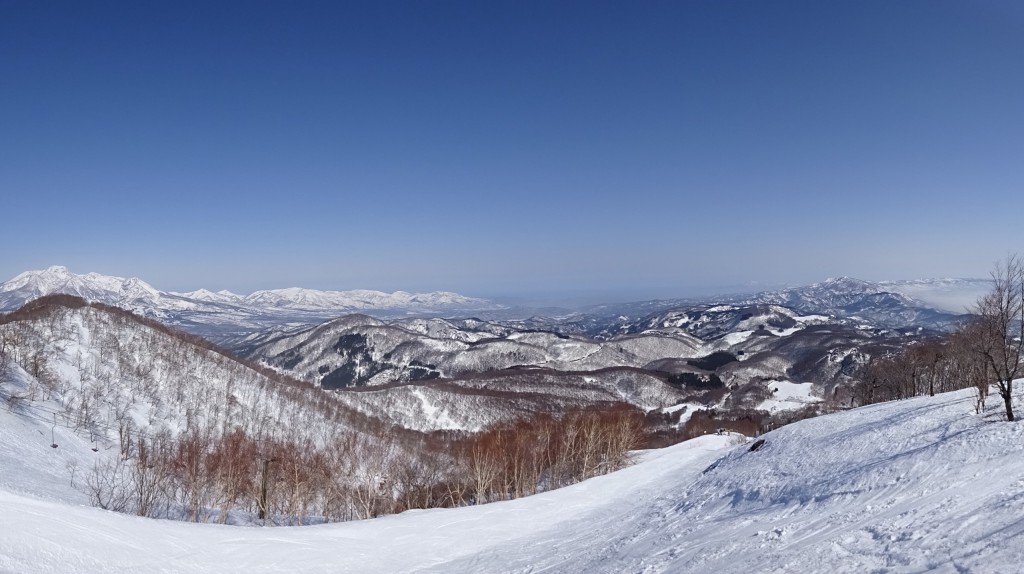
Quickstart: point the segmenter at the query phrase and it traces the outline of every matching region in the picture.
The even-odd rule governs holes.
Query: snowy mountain
[[[728,385],[742,386],[776,380],[814,383],[819,393],[827,394],[851,380],[863,364],[873,356],[883,355],[927,335],[914,328],[897,329],[878,327],[864,321],[819,314],[803,314],[793,309],[772,304],[744,304],[695,305],[668,310],[620,326],[620,330],[630,334],[660,334],[668,336],[680,334],[694,337],[703,342],[695,356],[726,353],[737,360],[711,369]],[[692,362],[667,358],[648,364],[646,368],[677,373],[693,371]]]
[[[680,404],[702,405],[737,412],[764,404],[776,387],[812,383],[804,395],[833,396],[870,357],[890,352],[923,335],[915,326],[948,324],[958,318],[878,285],[842,277],[806,287],[737,298],[731,303],[688,303],[659,311],[666,301],[629,304],[630,312],[646,312],[643,317],[585,315],[519,320],[388,318],[379,312],[391,305],[423,309],[487,303],[448,293],[321,292],[296,288],[257,292],[247,296],[226,292],[164,293],[136,279],[74,274],[60,267],[44,271],[24,273],[0,287],[0,304],[9,307],[49,292],[68,292],[121,307],[229,345],[236,352],[323,389],[387,386],[387,392],[364,393],[359,400],[347,396],[341,401],[354,410],[400,426],[418,430],[477,429],[508,416],[508,410],[487,394],[487,385],[515,394],[524,412],[555,412],[572,406],[623,401],[648,411]],[[369,308],[379,315],[349,314],[353,308]],[[601,314],[621,310],[614,306],[601,306]]]
[[[751,297],[740,297],[733,300],[749,304],[768,304],[784,306],[806,314],[818,314],[866,322],[876,326],[892,328],[911,327],[922,327],[942,330],[957,322],[962,316],[962,310],[958,313],[936,309],[895,289],[890,289],[886,284],[874,283],[846,277],[834,278],[808,286],[761,293]]]
[[[349,386],[342,375],[356,376],[359,367],[378,375],[376,383],[397,382],[376,371],[397,370],[392,364],[347,364],[308,385],[282,374],[283,368],[270,369],[238,358],[202,340],[116,308],[86,304],[82,299],[50,295],[33,301],[17,312],[0,317],[0,405],[32,404],[37,400],[56,401],[46,409],[59,409],[64,423],[85,429],[96,424],[107,430],[127,419],[150,435],[196,429],[217,433],[232,427],[258,437],[285,435],[304,442],[321,442],[381,422],[393,434],[400,431],[479,430],[491,424],[513,421],[528,413],[562,414],[574,409],[629,403],[649,412],[683,402],[687,394],[656,375],[625,367],[588,373],[541,370],[491,369],[474,353],[465,354],[444,367],[471,376],[437,381],[431,366],[405,360],[406,385],[379,385],[370,392],[337,393],[324,391]],[[353,315],[325,324],[318,329],[351,342],[350,359],[360,360],[355,341],[363,332],[383,342],[392,336],[395,347],[415,342],[414,328],[437,334],[447,323],[442,320],[401,320],[405,328],[391,327],[371,317]],[[437,345],[440,340],[425,338],[425,345]],[[449,337],[463,332],[452,328]]]
[[[112,427],[129,426],[153,437],[164,432],[174,436],[189,429],[217,433],[234,428],[257,436],[297,435],[306,440],[318,440],[314,436],[350,430],[352,425],[340,423],[345,417],[328,417],[313,396],[301,401],[297,395],[312,387],[277,373],[243,361],[198,338],[139,317],[115,307],[99,307],[73,297],[58,295],[37,299],[0,321],[0,402],[11,408],[29,406],[41,400],[49,410],[57,409],[61,423],[83,429],[95,427],[106,440]]]
[[[376,313],[388,316],[466,312],[498,308],[494,303],[449,292],[411,293],[400,291],[393,293],[364,290],[342,291],[325,291],[297,288],[258,291],[245,296],[226,291],[214,292],[203,289],[186,293],[163,292],[136,278],[127,279],[91,273],[78,275],[59,265],[40,271],[28,271],[0,285],[0,312],[11,311],[36,298],[50,294],[66,294],[81,297],[87,300],[117,306],[214,339],[279,325],[311,324],[352,312]]]
[[[447,292],[421,293],[367,291],[322,291],[299,288],[264,290],[245,295],[224,291],[214,292],[204,289],[183,293],[161,291],[137,278],[128,279],[91,273],[79,276],[60,266],[45,270],[25,272],[0,285],[0,312],[10,311],[35,298],[52,293],[65,293],[120,307],[220,342],[234,344],[257,331],[269,330],[284,331],[294,327],[314,325],[349,313],[363,313],[387,319],[411,315],[434,316],[476,316],[520,331],[540,330],[602,339],[637,331],[638,324],[666,311],[721,304],[782,306],[804,315],[823,315],[871,326],[889,328],[918,327],[942,331],[959,321],[965,308],[991,285],[985,280],[928,280],[873,283],[849,278],[830,279],[814,285],[748,295],[733,295],[694,299],[680,299],[591,306],[578,310],[548,310],[508,308],[490,301]]]
[[[677,320],[668,316],[698,315],[718,312],[720,307],[726,306],[725,310],[699,333],[695,330],[700,321],[690,321],[686,329],[693,334],[713,337],[723,335],[728,326],[718,325],[736,310],[740,315],[761,313],[764,308],[781,308],[806,316],[820,316],[830,322],[857,326],[892,329],[915,328],[937,331],[947,330],[964,318],[965,308],[957,305],[986,292],[992,284],[975,280],[939,280],[899,281],[876,283],[841,276],[810,285],[750,294],[724,295],[695,299],[682,299],[599,306],[558,319],[535,317],[519,323],[532,328],[546,328],[562,332],[583,333],[600,339],[655,327],[660,322]]]
[[[204,289],[201,289],[191,292],[176,294],[186,299],[216,303],[237,304],[241,304],[245,301],[245,296],[241,295],[225,290],[214,292]]]
[[[641,367],[654,360],[668,356],[687,357],[700,354],[701,341],[686,335],[670,336],[654,333],[629,336],[609,341],[597,341],[581,336],[572,336],[540,331],[521,331],[482,322],[437,319],[395,320],[388,322],[362,315],[350,315],[311,328],[293,332],[247,348],[243,352],[270,365],[293,373],[309,381],[328,388],[395,383],[529,367],[568,371],[587,371],[615,367]]]
[[[532,412],[557,412],[568,405],[623,401],[649,412],[660,408],[676,415],[668,423],[683,426],[695,409],[714,408],[726,414],[803,409],[810,402],[842,397],[869,358],[886,354],[921,338],[918,329],[884,329],[822,315],[805,315],[778,305],[699,305],[666,311],[624,326],[625,333],[604,339],[519,328],[515,322],[490,322],[478,320],[402,319],[387,321],[363,315],[350,315],[309,328],[254,334],[234,348],[246,357],[325,389],[359,390],[337,394],[339,400],[364,413],[396,425],[425,431],[455,428],[479,428],[510,403]],[[779,401],[779,389],[797,390],[801,400]]]
[[[1021,434],[1016,423],[1003,423],[994,398],[984,416],[974,415],[973,390],[859,408],[782,427],[764,436],[763,447],[752,451],[738,435],[715,435],[640,456],[640,463],[626,471],[534,497],[452,510],[417,511],[375,521],[273,532],[144,521],[73,506],[90,502],[148,516],[181,517],[193,503],[198,519],[253,524],[262,463],[276,461],[272,508],[281,524],[375,516],[396,494],[433,496],[431,487],[465,488],[463,480],[431,483],[459,451],[444,440],[500,424],[513,429],[531,414],[552,422],[574,409],[632,408],[652,428],[693,436],[744,420],[752,435],[770,423],[792,421],[789,411],[827,412],[847,403],[833,392],[867,356],[903,346],[920,335],[919,328],[885,329],[860,318],[808,313],[775,303],[693,304],[618,323],[625,331],[603,339],[523,328],[520,323],[349,315],[311,327],[260,332],[247,337],[250,363],[151,320],[68,296],[41,298],[0,319],[0,515],[15,528],[0,529],[0,571],[90,571],[162,569],[169,571],[278,570],[296,546],[303,549],[286,568],[375,571],[718,571],[1004,570],[1021,558],[1019,521]],[[811,289],[800,297],[810,306],[858,307],[879,293],[850,282]],[[130,301],[148,299],[146,287],[130,280],[86,282],[71,274],[61,284]],[[110,484],[146,485],[166,479],[167,506],[154,508],[138,497],[110,503]],[[199,292],[188,300],[226,306],[235,294]],[[189,481],[189,470],[218,473],[203,491]],[[144,452],[160,452],[180,466],[144,465]],[[241,432],[248,447],[218,450]],[[229,491],[239,468],[246,477],[243,491]],[[223,452],[242,452],[236,466],[224,466]],[[24,278],[11,291],[45,288]],[[180,295],[157,292],[158,299],[183,300]],[[296,444],[318,449],[303,458]],[[372,552],[355,540],[375,540]],[[193,550],[185,561],[181,544]]]
[[[869,282],[842,276],[811,285],[749,294],[727,294],[695,298],[687,298],[595,305],[576,310],[560,310],[550,313],[537,312],[523,317],[512,316],[513,310],[498,312],[481,312],[478,316],[522,329],[542,330],[605,339],[626,333],[636,332],[662,315],[672,312],[684,313],[724,305],[739,307],[774,306],[784,307],[803,315],[824,315],[834,322],[871,327],[900,329],[912,327],[944,332],[961,320],[973,302],[992,287],[988,280],[953,279]]]
[[[299,528],[261,529],[147,520],[69,504],[44,489],[69,488],[63,459],[47,445],[49,427],[2,425],[4,443],[25,445],[26,464],[4,466],[6,483],[0,487],[0,570],[15,572],[150,572],[438,572],[708,572],[731,573],[768,572],[1017,572],[1024,561],[1024,536],[1019,507],[1024,495],[1024,425],[1003,421],[995,400],[981,417],[974,414],[970,389],[937,396],[885,403],[795,423],[764,435],[761,449],[739,436],[708,436],[640,455],[635,466],[573,486],[512,501],[460,508],[410,512],[381,519]],[[26,486],[13,493],[9,482]],[[93,455],[83,446],[81,456]]]
[[[54,266],[42,271],[27,271],[0,285],[0,310],[8,311],[13,310],[36,298],[54,293],[73,295],[89,300],[120,306],[146,306],[155,307],[160,305],[161,292],[139,279],[135,278],[128,279],[91,273],[83,275],[74,274],[64,267]]]

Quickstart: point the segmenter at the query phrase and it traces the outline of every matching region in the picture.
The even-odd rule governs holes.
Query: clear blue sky
[[[986,275],[996,258],[1024,248],[1024,5],[1015,1],[918,1],[430,2],[67,2],[2,0],[0,12],[0,279],[51,265],[145,279],[159,288],[251,290],[298,285],[323,289],[452,290],[472,295],[666,297],[749,284],[804,283],[842,274],[869,279]]]

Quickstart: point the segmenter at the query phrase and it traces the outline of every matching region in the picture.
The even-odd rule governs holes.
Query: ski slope
[[[134,518],[13,491],[5,485],[27,482],[7,479],[0,486],[0,572],[743,572],[1020,572],[1024,564],[1024,422],[1006,423],[994,396],[985,415],[974,415],[970,389],[933,397],[881,404],[796,423],[765,435],[766,444],[754,453],[729,436],[707,436],[658,451],[644,452],[635,466],[566,488],[515,501],[448,510],[415,511],[368,521],[301,527],[261,528],[194,524]]]

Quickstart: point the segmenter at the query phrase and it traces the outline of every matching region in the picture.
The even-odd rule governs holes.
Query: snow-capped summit
[[[244,297],[227,290],[223,290],[215,292],[202,288],[195,291],[184,293],[173,293],[187,299],[191,299],[201,301],[225,303],[240,303]]]
[[[124,278],[91,273],[84,275],[78,275],[61,266],[52,266],[44,270],[24,272],[6,283],[0,284],[0,309],[8,309],[15,308],[28,301],[49,294],[65,294],[78,296],[88,300],[122,306],[159,305],[162,294],[143,280],[136,278]]]
[[[373,290],[322,291],[299,288],[280,289],[257,291],[246,297],[245,302],[251,305],[310,310],[325,308],[359,310],[390,308],[455,308],[476,309],[490,307],[489,301],[448,292],[420,293],[409,293],[401,290],[390,294]]]
[[[876,284],[863,280],[847,276],[840,277],[831,277],[819,283],[813,284],[809,289],[827,290],[849,292],[875,292],[879,290]]]
[[[805,314],[817,314],[864,319],[881,326],[895,327],[913,325],[940,328],[958,320],[957,315],[937,310],[921,300],[914,298],[886,284],[876,283],[848,277],[837,277],[807,286],[760,293],[751,297],[737,298],[747,304],[766,304],[779,305],[793,309]]]
[[[88,300],[117,306],[207,335],[215,336],[218,332],[240,328],[244,330],[282,323],[316,323],[355,311],[387,313],[391,314],[420,313],[428,314],[454,311],[494,309],[499,307],[489,301],[449,292],[413,293],[402,291],[391,293],[370,290],[324,291],[294,287],[281,289],[258,291],[249,295],[239,295],[226,290],[215,292],[205,289],[182,293],[160,291],[140,279],[108,276],[92,272],[82,275],[74,273],[62,266],[54,266],[45,270],[27,271],[0,285],[0,312],[11,311],[36,298],[52,294],[69,294]]]

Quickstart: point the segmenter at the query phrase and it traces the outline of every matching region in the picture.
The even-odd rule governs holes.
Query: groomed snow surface
[[[317,526],[269,528],[205,525],[137,518],[53,500],[49,492],[14,494],[10,485],[27,483],[7,476],[0,487],[0,572],[653,572],[1021,572],[1024,568],[1024,422],[1006,423],[997,397],[991,397],[983,417],[973,413],[973,390],[882,404],[800,422],[765,435],[766,443],[754,453],[735,436],[708,436],[640,456],[636,466],[563,489],[509,502],[447,510],[418,511],[367,521]],[[31,465],[5,466],[2,473],[28,471]]]

